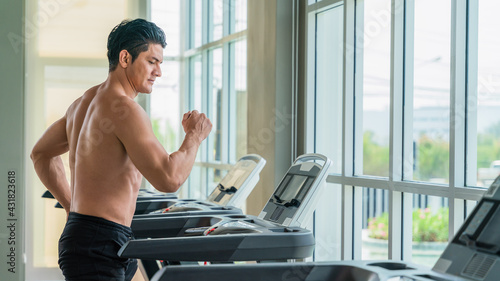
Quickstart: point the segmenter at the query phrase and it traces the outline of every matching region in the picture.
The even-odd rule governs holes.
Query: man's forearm
[[[177,151],[170,154],[170,159],[174,165],[178,168],[176,172],[179,177],[179,186],[183,184],[189,175],[191,171],[195,161],[197,152],[200,145],[203,140],[197,135],[192,133],[188,133],[185,137],[183,142],[180,147]]]
[[[33,159],[35,170],[44,185],[53,195],[64,208],[68,213],[70,209],[71,199],[71,193],[70,189],[69,184],[66,178],[64,166],[61,157],[57,156],[52,158],[46,158],[40,157],[37,159]]]

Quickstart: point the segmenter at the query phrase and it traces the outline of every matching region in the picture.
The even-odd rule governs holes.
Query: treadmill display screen
[[[226,188],[229,188],[233,186],[238,189],[242,186],[245,181],[257,165],[254,161],[248,160],[241,160],[235,164],[235,165],[221,181],[220,184]]]
[[[249,172],[241,169],[236,169],[230,171],[227,176],[222,179],[221,183],[224,187],[229,188],[233,186],[237,188],[241,187],[241,182],[239,182],[242,178],[243,180],[247,177],[242,177]]]
[[[287,186],[283,191],[282,189],[282,193],[278,195],[281,201],[286,202],[296,198],[297,195],[302,187],[304,183],[307,179],[309,177],[305,176],[299,175],[294,175],[289,182]]]
[[[476,241],[479,247],[483,246],[494,247],[500,247],[500,208],[497,208],[493,215],[489,220],[487,224],[481,232]]]

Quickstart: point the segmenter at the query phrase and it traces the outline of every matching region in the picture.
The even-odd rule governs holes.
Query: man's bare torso
[[[118,126],[123,126],[128,121],[131,111],[141,110],[139,106],[128,97],[112,90],[107,89],[102,84],[90,89],[79,99],[72,104],[66,113],[66,130],[69,147],[69,152],[71,175],[71,188],[72,192],[71,211],[83,214],[101,217],[130,227],[135,208],[135,204],[142,177],[128,156],[123,145],[114,133]],[[133,126],[133,121],[128,125]]]

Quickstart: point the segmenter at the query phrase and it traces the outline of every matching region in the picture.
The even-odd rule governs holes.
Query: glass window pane
[[[234,12],[235,10],[235,17],[234,15],[235,21],[235,28],[234,32],[238,32],[247,29],[247,0],[233,0],[235,1],[230,3],[234,3],[235,7]]]
[[[179,72],[180,66],[178,61],[166,61],[161,65],[162,71],[162,77],[157,78],[155,85],[151,94],[150,109],[150,116],[155,135],[169,153],[176,151],[180,145],[178,142],[178,133],[181,129],[180,110],[179,79]]]
[[[500,58],[498,55],[498,48],[500,45],[500,37],[491,34],[497,34],[500,27],[500,20],[496,12],[500,7],[500,2],[493,0],[482,0],[477,2],[479,7],[478,24],[478,64],[477,113],[477,186],[488,187],[500,172],[500,113],[500,75]]]
[[[342,203],[341,185],[329,183],[325,183],[315,212],[315,223],[314,227],[315,235],[315,250],[314,257],[315,261],[324,261],[341,260],[341,238],[342,230],[340,226],[342,221],[342,213],[341,209]]]
[[[315,134],[316,146],[315,150],[330,158],[333,162],[331,171],[337,173],[341,173],[342,147],[342,129],[343,77],[342,73],[343,69],[343,11],[342,7],[337,7],[317,14],[316,23],[316,68],[315,72],[316,84],[316,111],[315,126],[316,130]]]
[[[181,198],[200,199],[206,199],[207,173],[209,168],[203,167],[195,163],[187,181],[189,188],[180,188],[181,192],[179,193]]]
[[[247,81],[246,77],[247,73],[247,39],[234,42],[235,58],[235,63],[234,94],[235,98],[230,98],[231,103],[235,99],[236,105],[233,104],[229,109],[231,112],[231,108],[236,108],[235,117],[234,119],[231,114],[229,122],[235,119],[236,132],[231,133],[236,134],[234,146],[236,149],[236,159],[229,159],[235,161],[243,156],[247,154],[247,101],[248,97],[247,88]]]
[[[372,1],[365,1],[364,14],[365,12],[364,27],[363,98],[363,174],[388,177],[389,165],[389,128],[390,106],[390,79],[391,43],[390,39],[391,33],[390,25],[391,21],[391,0],[374,0]]]
[[[192,9],[191,14],[191,22],[193,25],[192,32],[194,33],[190,36],[194,36],[194,40],[191,44],[190,48],[195,48],[200,46],[203,44],[202,41],[202,35],[203,37],[202,31],[203,25],[202,20],[203,10],[202,12],[203,4],[202,0],[192,0],[193,6],[190,8]]]
[[[213,17],[212,24],[212,38],[211,36],[212,41],[220,40],[223,36],[223,23],[224,13],[226,9],[227,11],[227,7],[223,7],[225,6],[223,2],[223,0],[213,0],[213,4],[212,17]]]
[[[444,183],[448,183],[449,173],[449,136],[450,70],[450,26],[451,4],[449,0],[437,1],[427,0],[415,1],[414,56],[414,99],[413,118],[414,168],[413,179],[417,180]]]
[[[329,171],[336,173],[341,173],[342,151],[342,108],[343,96],[342,92],[343,46],[343,10],[341,6],[316,14],[316,34],[312,34],[310,38],[316,38],[315,69],[307,70],[314,73],[308,76],[311,82],[315,84],[315,93],[309,93],[315,95],[315,151],[329,157],[333,163]],[[314,225],[316,241],[315,260],[337,260],[341,258],[341,228],[335,226],[341,225],[341,187],[336,184],[326,183],[315,214],[315,222],[321,222]]]
[[[388,244],[389,224],[388,191],[386,190],[370,188],[363,188],[362,219],[362,260],[388,260]]]
[[[173,1],[155,0],[151,0],[151,17],[152,21],[162,28],[166,35],[167,46],[164,51],[164,56],[178,56],[180,53],[180,14],[181,16],[180,7],[180,0]]]
[[[190,78],[192,79],[190,87],[192,87],[192,96],[190,96],[191,101],[189,105],[191,110],[197,110],[200,112],[204,112],[202,106],[202,55],[197,55],[191,58],[191,71],[194,76]]]
[[[222,91],[223,75],[222,70],[223,64],[222,48],[217,48],[212,51],[212,78],[211,101],[211,106],[209,114],[211,121],[213,125],[212,132],[208,138],[213,138],[213,149],[210,150],[213,152],[213,158],[210,160],[221,161],[221,157],[222,149],[221,145],[223,134],[223,126],[222,122],[225,122],[222,118],[223,114],[223,110],[227,110],[222,107],[223,92]]]
[[[432,268],[448,244],[449,209],[448,204],[448,198],[439,197],[420,194],[413,194],[412,232],[412,262]]]

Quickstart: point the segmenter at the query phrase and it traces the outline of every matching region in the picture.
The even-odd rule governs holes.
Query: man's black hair
[[[150,44],[160,44],[164,49],[166,45],[166,39],[163,30],[153,23],[142,19],[137,19],[133,20],[124,20],[118,25],[114,27],[108,37],[107,48],[108,49],[107,53],[109,64],[109,73],[115,70],[119,61],[119,54],[122,50],[126,50],[132,55],[132,63],[137,58],[140,53],[148,50]]]

